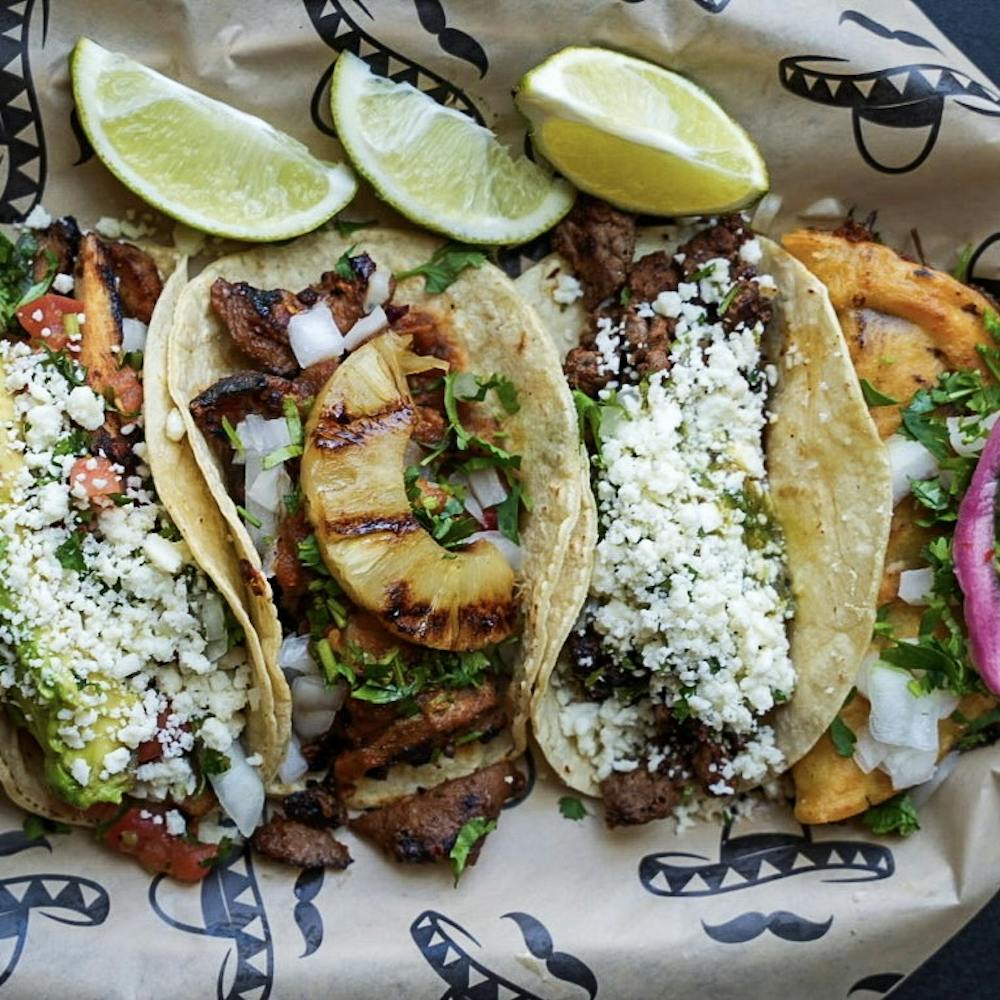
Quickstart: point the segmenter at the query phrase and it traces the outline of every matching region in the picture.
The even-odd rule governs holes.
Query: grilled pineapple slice
[[[353,601],[376,616],[390,632],[409,642],[444,650],[474,650],[500,641],[512,633],[518,621],[513,572],[499,549],[482,539],[452,552],[441,547],[416,520],[404,488],[404,455],[415,421],[415,408],[406,383],[406,374],[444,365],[433,358],[417,358],[399,336],[387,332],[357,350],[338,369],[318,395],[306,428],[301,483],[324,563]]]

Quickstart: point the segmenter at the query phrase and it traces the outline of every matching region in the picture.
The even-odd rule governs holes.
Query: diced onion
[[[346,685],[339,684],[329,688],[319,676],[299,676],[292,682],[292,720],[295,731],[304,739],[312,739],[320,736],[327,732],[333,723],[336,713],[346,698]]]
[[[383,305],[389,299],[391,287],[391,274],[387,268],[377,268],[369,277],[364,304],[365,311],[370,312],[377,306]]]
[[[898,435],[893,435],[887,441],[888,455],[892,472],[893,505],[895,506],[911,492],[911,481],[933,478],[938,472],[938,465],[934,455],[921,444]]]
[[[284,496],[288,495],[291,490],[291,481],[282,464],[260,472],[252,483],[246,483],[246,494],[247,500],[269,512],[276,513],[281,509]]]
[[[891,747],[887,751],[882,763],[882,767],[890,777],[894,789],[900,790],[924,783],[932,777],[936,767],[937,749],[921,751],[906,747]]]
[[[950,775],[954,771],[960,756],[958,752],[951,752],[939,762],[935,771],[930,780],[924,782],[911,793],[911,799],[918,810],[926,803],[937,789]]]
[[[842,201],[834,197],[825,197],[817,200],[798,213],[798,217],[805,220],[830,221],[836,221],[843,220],[847,214],[847,209]]]
[[[472,517],[476,519],[481,525],[485,525],[485,513],[471,490],[467,490],[464,502],[464,507]]]
[[[898,588],[898,597],[905,602],[913,606],[926,606],[932,591],[934,579],[934,571],[928,567],[904,571],[900,574]]]
[[[504,501],[507,497],[508,491],[494,467],[471,470],[468,475],[470,489],[484,510],[496,506]]]
[[[318,675],[318,668],[309,651],[309,647],[311,639],[310,635],[290,635],[283,638],[278,657],[278,664],[290,682],[298,674]]]
[[[338,327],[327,304],[321,300],[309,309],[295,314],[289,320],[288,328],[289,344],[300,366],[306,368],[323,361],[340,356],[346,351],[345,339]]]
[[[781,208],[783,200],[781,196],[773,193],[768,193],[760,200],[752,217],[751,228],[755,231],[767,235]]]
[[[290,785],[301,779],[309,771],[309,766],[301,751],[301,745],[294,731],[290,736],[285,757],[278,769],[278,777],[283,784]]]
[[[953,712],[958,703],[957,697],[945,691],[935,690],[925,694],[916,695],[908,688],[914,677],[907,671],[877,662],[868,668],[864,684],[871,708],[868,724],[872,736],[881,743],[921,751],[938,751],[938,721]]]
[[[515,573],[520,571],[523,566],[523,550],[499,531],[490,530],[474,533],[466,540],[470,543],[480,539],[491,543],[497,547],[506,559]]]
[[[256,454],[263,457],[278,449],[291,445],[290,432],[286,421],[282,418],[268,419],[255,414],[250,414],[240,421],[235,430],[245,451]]]
[[[265,799],[265,790],[259,772],[247,762],[246,756],[239,742],[234,740],[226,754],[230,762],[229,768],[220,774],[210,774],[208,778],[225,813],[232,819],[243,836],[248,838],[261,821]]]
[[[376,306],[369,314],[356,321],[343,339],[344,350],[349,351],[354,350],[388,325],[388,318],[382,306]]]
[[[871,736],[867,724],[863,724],[855,730],[854,761],[863,772],[867,774],[874,770],[881,762],[884,756],[885,745],[880,743]]]
[[[957,454],[966,457],[977,455],[981,453],[986,443],[986,435],[975,436],[970,440],[964,431],[982,429],[990,432],[1000,416],[1000,410],[984,418],[974,417],[970,418],[954,416],[946,418],[946,422],[950,444]]]
[[[146,324],[134,318],[128,317],[122,319],[122,336],[121,351],[127,353],[138,351],[144,351],[146,342],[148,328]]]
[[[251,496],[247,495],[245,502],[245,508],[250,517],[260,523],[256,525],[253,520],[243,519],[246,528],[263,562],[270,544],[268,540],[272,540],[277,536],[278,518],[275,512],[256,502]],[[259,452],[247,450],[245,454],[245,491],[248,495],[262,473],[262,457]]]

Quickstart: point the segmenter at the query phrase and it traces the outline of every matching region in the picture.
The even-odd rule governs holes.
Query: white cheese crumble
[[[55,292],[65,295],[73,291],[74,287],[74,279],[72,275],[63,273],[58,273],[54,278],[52,282],[52,287]]]
[[[564,270],[560,270],[552,287],[551,294],[554,301],[561,305],[569,305],[582,297],[583,293],[582,287],[578,279]]]
[[[210,660],[203,622],[206,606],[220,600],[202,571],[194,564],[186,544],[168,537],[175,530],[155,495],[146,466],[127,478],[121,465],[110,467],[123,481],[123,505],[91,510],[82,483],[70,484],[70,471],[81,456],[77,426],[93,429],[104,423],[103,401],[86,386],[74,386],[62,370],[26,345],[0,341],[0,377],[5,391],[13,396],[14,419],[0,426],[8,450],[21,456],[0,476],[0,539],[0,644],[17,652],[0,672],[0,697],[15,701],[29,717],[35,704],[55,717],[58,735],[68,749],[85,752],[99,738],[94,757],[66,756],[70,776],[83,787],[124,773],[136,781],[129,794],[157,800],[182,799],[194,791],[198,780],[190,758],[198,734],[208,731],[213,746],[228,749],[241,732],[251,695],[250,671],[242,644]],[[161,759],[138,766],[135,750],[154,738],[161,744]],[[146,446],[140,442],[133,448],[138,459],[146,458]],[[83,464],[91,472],[99,466],[93,456]]]
[[[726,331],[720,323],[710,322],[703,303],[723,302],[731,287],[728,260],[708,261],[695,281],[657,296],[652,309],[677,320],[668,371],[655,372],[646,385],[619,388],[616,407],[605,411],[596,490],[601,527],[590,591],[578,628],[592,627],[605,650],[620,667],[633,669],[637,683],[648,682],[649,696],[625,706],[614,696],[599,703],[582,700],[567,677],[556,681],[562,731],[595,766],[598,779],[645,764],[655,770],[664,754],[649,754],[655,739],[653,704],[677,705],[718,735],[736,737],[740,750],[721,765],[713,793],[730,794],[732,779],[756,781],[784,763],[771,729],[760,718],[793,691],[795,680],[785,625],[792,612],[785,595],[784,544],[765,513],[767,486],[762,440],[768,386],[778,373],[761,365],[762,324]]]

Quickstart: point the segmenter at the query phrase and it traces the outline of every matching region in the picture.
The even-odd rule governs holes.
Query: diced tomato
[[[210,864],[219,854],[219,845],[199,843],[167,832],[163,813],[155,808],[135,806],[128,809],[100,835],[106,845],[125,854],[134,856],[143,869],[154,874],[164,873],[182,882],[196,882],[204,878],[210,870]]]
[[[143,402],[143,387],[138,372],[129,366],[125,366],[112,374],[108,380],[113,391],[115,407],[126,417],[137,416],[141,413]]]
[[[155,737],[140,744],[137,749],[137,757],[139,765],[162,759],[164,745]],[[158,713],[157,722],[157,733],[167,728],[167,721],[173,709],[169,706]],[[173,728],[172,732],[185,731],[190,731],[190,725],[184,722],[181,726]]]
[[[498,524],[498,517],[496,508],[489,508],[483,511],[483,520],[482,522],[485,530],[497,530]]]
[[[16,315],[23,329],[29,334],[33,346],[37,347],[43,344],[56,351],[63,350],[67,345],[67,337],[64,329],[63,316],[68,313],[84,313],[84,304],[78,300],[55,294],[46,294],[18,309]]]
[[[72,464],[69,475],[69,483],[71,491],[78,486],[82,487],[94,507],[110,507],[113,501],[108,499],[113,495],[122,493],[122,478],[114,469],[113,464],[109,459],[99,456],[81,456]]]

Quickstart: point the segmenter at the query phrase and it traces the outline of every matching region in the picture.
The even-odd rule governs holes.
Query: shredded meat
[[[584,307],[591,309],[617,292],[625,282],[627,270],[632,260],[635,244],[635,216],[615,209],[602,201],[581,194],[571,211],[556,228],[553,235],[553,248],[567,260],[582,285]]]
[[[244,417],[251,413],[270,418],[282,417],[282,404],[284,397],[296,394],[296,385],[287,379],[257,371],[244,371],[220,379],[193,399],[189,405],[189,409],[197,424],[206,434],[225,440],[226,435],[222,422],[225,417],[234,429]]]
[[[367,813],[351,821],[351,829],[373,840],[395,859],[402,862],[430,862],[447,858],[463,826],[474,818],[496,819],[505,801],[523,790],[524,778],[511,762],[503,761],[476,773],[446,782],[431,789],[419,792]],[[481,838],[469,853],[467,865],[475,864],[485,838]]]
[[[220,277],[216,279],[211,288],[211,306],[238,346],[267,373],[291,378],[299,372],[299,366],[289,345],[287,328],[290,316],[301,307],[290,292],[283,290],[259,290],[244,282],[229,283]]]
[[[253,847],[260,853],[277,861],[304,868],[326,867],[343,871],[352,861],[347,846],[337,841],[329,831],[310,826],[296,820],[275,816],[255,831],[252,838]]]
[[[51,265],[50,254],[55,260],[56,273],[74,274],[81,236],[77,221],[71,216],[65,216],[53,222],[43,230],[35,233],[39,249],[34,262],[34,278],[37,282],[51,273]]]
[[[302,597],[306,594],[313,575],[301,562],[298,552],[298,544],[306,539],[312,532],[312,528],[304,512],[300,509],[296,514],[283,517],[280,522],[276,546],[274,566],[274,577],[281,589],[281,605],[293,615]]]
[[[334,829],[344,824],[347,819],[346,808],[331,788],[311,781],[306,789],[292,793],[285,798],[282,804],[284,812],[287,818],[313,827]]]
[[[674,782],[665,775],[658,772],[649,772],[645,766],[641,765],[631,772],[615,772],[601,783],[601,793],[605,804],[607,825],[612,828],[625,825],[637,825],[668,816],[678,801],[679,794]]]
[[[456,733],[480,729],[479,723],[495,712],[500,704],[500,696],[492,680],[487,679],[476,688],[467,688],[453,691],[433,690],[424,692],[416,699],[421,713],[411,716],[396,716],[379,732],[370,734],[364,745],[346,751],[338,756],[333,765],[338,787],[349,786],[364,774],[400,759],[409,759],[410,763],[426,762],[434,748],[447,744]],[[349,719],[353,716],[354,699],[350,699],[346,713]],[[496,719],[489,718],[490,728],[496,728]],[[344,734],[350,734],[351,727],[347,721]]]
[[[657,251],[641,257],[630,266],[627,278],[627,285],[631,293],[629,302],[652,302],[662,291],[676,291],[683,274],[678,264],[664,251]]]
[[[163,284],[155,262],[148,254],[132,244],[110,242],[105,244],[111,268],[117,283],[117,288],[123,308],[126,314],[148,324],[163,288]]]

